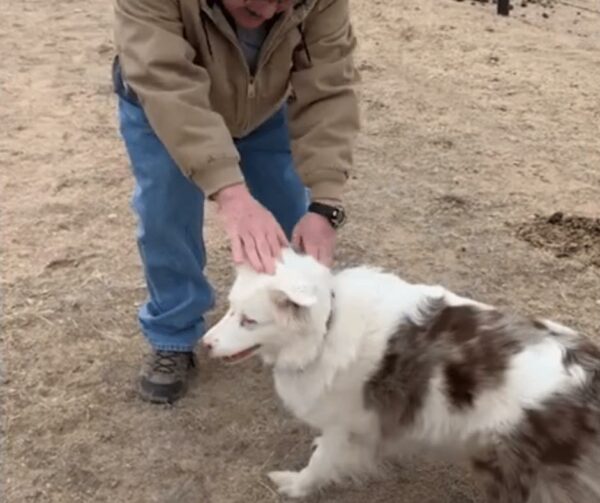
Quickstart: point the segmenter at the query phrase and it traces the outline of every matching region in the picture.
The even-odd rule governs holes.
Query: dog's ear
[[[280,267],[275,276],[269,292],[269,296],[275,310],[275,315],[278,320],[278,323],[291,329],[295,327],[303,327],[308,318],[308,308],[316,304],[318,300],[316,288],[309,280],[296,271]]]
[[[312,304],[312,297],[301,295],[295,295],[294,300],[284,291],[278,288],[274,288],[269,291],[269,296],[274,308],[275,316],[279,324],[291,328],[295,326],[301,326],[306,319],[307,313],[305,308]]]
[[[278,289],[272,289],[269,293],[270,298],[272,302],[278,309],[283,310],[294,310],[296,311],[304,307],[308,307],[313,304],[312,299],[302,297],[300,300],[297,296],[294,301],[288,294],[282,290]]]
[[[286,272],[277,276],[275,283],[271,292],[271,298],[274,303],[280,307],[309,307],[313,305],[318,301],[315,288],[306,281],[297,275],[290,272]]]

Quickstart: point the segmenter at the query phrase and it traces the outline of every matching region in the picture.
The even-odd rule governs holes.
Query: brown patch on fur
[[[594,418],[593,411],[584,404],[574,404],[562,399],[556,399],[541,410],[527,410],[525,425],[520,434],[520,438],[525,446],[533,452],[535,458],[545,465],[553,465],[574,466],[580,458],[587,443],[598,434],[598,417]]]
[[[505,315],[495,310],[483,311],[473,306],[445,307],[429,330],[428,336],[429,340],[438,340],[448,347],[443,371],[446,381],[446,391],[453,406],[459,409],[472,406],[477,395],[483,390],[496,388],[501,385],[511,357],[521,349],[522,345],[518,337],[513,334],[515,327]]]
[[[387,434],[413,422],[417,413],[422,407],[427,394],[427,389],[434,369],[435,352],[431,350],[431,343],[426,336],[426,326],[418,324],[410,320],[404,320],[395,333],[388,341],[387,348],[379,368],[365,385],[364,392],[365,405],[380,412],[383,433]],[[439,313],[441,306],[439,299],[433,299],[422,307],[421,318],[428,321]]]
[[[471,406],[482,392],[502,385],[511,358],[523,348],[553,334],[552,329],[541,321],[505,314],[495,310],[481,310],[474,306],[448,306],[434,299],[425,304],[417,320],[404,320],[390,339],[380,367],[366,384],[364,390],[365,405],[379,413],[383,436],[392,435],[411,425],[416,419],[426,400],[432,377],[440,372],[444,376],[449,405],[462,410]],[[600,503],[600,482],[595,483],[600,462],[600,348],[582,336],[557,333],[566,348],[565,367],[580,365],[587,379],[581,386],[556,395],[534,409],[525,410],[523,421],[510,433],[485,436],[469,447],[473,470],[483,484],[488,503]]]
[[[409,341],[417,343],[418,333],[404,326],[404,333],[399,333],[389,340],[386,354],[379,369],[372,377],[365,387],[364,393],[366,406],[378,409],[382,414],[382,428],[386,433],[413,422],[416,414],[421,408],[426,397],[427,388],[433,367],[432,362],[420,358],[411,351],[407,352],[405,344]],[[412,357],[416,357],[420,361],[415,361]]]
[[[461,364],[451,363],[446,366],[445,371],[445,376],[447,384],[447,392],[452,403],[458,408],[465,406],[472,406],[477,386],[474,373],[469,367]]]
[[[562,359],[563,366],[568,369],[569,368],[577,364],[577,357],[575,351],[569,348],[565,352]]]
[[[504,480],[504,475],[496,459],[490,458],[485,459],[479,458],[474,458],[472,461],[472,466],[474,470],[483,474],[484,473],[491,478],[501,484]]]
[[[531,471],[519,472],[507,470],[507,466],[502,466],[500,459],[493,450],[490,450],[487,456],[483,458],[474,458],[472,461],[472,469],[482,485],[489,503],[526,503],[530,495],[533,476]]]
[[[567,349],[563,358],[563,362],[567,368],[568,367],[577,364],[583,367],[584,369],[594,373],[600,372],[600,368],[598,366],[598,362],[600,362],[600,348],[589,339],[582,335],[577,342],[571,344]]]
[[[499,438],[495,444],[472,459],[473,470],[483,487],[489,502],[500,503],[527,503],[536,491],[541,489],[551,497],[543,500],[549,503],[597,503],[600,499],[600,494],[591,494],[590,489],[580,483],[577,475],[585,464],[596,470],[599,462],[598,456],[600,443],[599,428],[600,410],[598,406],[598,396],[593,406],[583,405],[582,395],[577,393],[572,397],[563,396],[555,399],[545,407],[528,411],[523,425],[516,433]]]
[[[579,475],[583,473],[588,480],[595,480],[600,458],[600,350],[588,340],[581,338],[569,350],[573,364],[580,364],[590,379],[580,387],[553,397],[535,409],[526,410],[524,419],[516,431],[496,439],[494,443],[476,454],[472,460],[473,470],[482,483],[489,501],[496,503],[526,503],[530,501],[541,501],[549,503],[598,503],[600,499],[600,485],[594,488],[583,482]]]
[[[411,423],[425,401],[429,384],[434,371],[439,368],[444,375],[447,395],[451,404],[458,409],[472,406],[478,394],[487,389],[492,389],[501,385],[510,359],[522,346],[519,336],[526,338],[520,330],[513,334],[514,329],[521,326],[498,311],[492,310],[481,310],[474,306],[447,306],[443,299],[435,298],[425,303],[419,313],[418,320],[404,320],[390,339],[380,367],[365,386],[365,404],[381,412],[384,430],[394,429]]]
[[[598,369],[598,364],[600,361],[600,347],[599,347],[586,337],[582,336],[580,340],[576,346],[575,346],[578,354],[586,359],[587,360],[593,361],[593,365],[595,369]],[[584,358],[580,358],[583,360]]]

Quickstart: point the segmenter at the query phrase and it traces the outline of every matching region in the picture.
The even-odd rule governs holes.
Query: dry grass
[[[112,47],[111,9],[98,0],[6,2],[0,21],[0,98],[0,186],[2,190],[2,261],[3,322],[1,339],[4,368],[2,424],[3,502],[38,502],[243,503],[279,501],[264,477],[267,470],[302,466],[309,452],[311,433],[288,417],[275,400],[268,372],[255,361],[234,370],[203,359],[191,394],[174,407],[156,407],[138,401],[134,384],[144,346],[136,324],[136,308],[145,296],[134,239],[134,221],[129,205],[132,182],[117,129],[109,76]],[[557,5],[546,19],[540,6],[516,7],[509,19],[495,16],[490,5],[434,0],[403,0],[399,3],[352,0],[360,44],[358,62],[363,74],[363,131],[357,148],[356,171],[347,194],[351,220],[340,236],[339,264],[368,261],[397,271],[409,279],[436,282],[492,302],[505,303],[577,326],[595,337],[599,332],[600,274],[583,254],[557,258],[551,250],[533,247],[518,237],[516,227],[553,212],[598,219],[600,212],[597,126],[600,115],[598,95],[600,41],[595,14]],[[463,470],[420,461],[405,465],[392,478],[357,491],[337,489],[311,499],[315,502],[348,502],[463,503],[479,501]],[[232,278],[224,238],[209,214],[206,237],[210,253],[208,272],[221,295]],[[591,8],[593,0],[578,0]]]

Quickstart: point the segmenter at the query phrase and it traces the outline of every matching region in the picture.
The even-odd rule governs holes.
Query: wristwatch
[[[343,208],[339,206],[333,206],[326,204],[317,202],[313,202],[309,205],[308,210],[309,212],[313,212],[321,215],[328,219],[328,220],[334,229],[337,229],[342,226],[345,222],[346,218],[346,214]]]

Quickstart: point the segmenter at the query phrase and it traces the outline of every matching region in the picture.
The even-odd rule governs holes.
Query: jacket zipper
[[[249,100],[254,98],[256,95],[256,91],[255,80],[251,73],[248,65],[242,50],[238,43],[237,38],[219,25],[214,18],[212,12],[205,10],[200,6],[201,12],[204,12],[218,31],[226,37],[234,47],[241,60],[242,65],[245,70],[247,91],[246,95],[245,112],[245,116],[243,124],[241,126],[242,132],[241,130],[242,135],[246,133],[249,126],[250,107]],[[204,35],[208,38],[208,34]]]
[[[246,73],[247,87],[245,113],[245,119],[242,128],[242,134],[246,133],[249,127],[250,109],[250,101],[256,98],[256,81],[255,77],[264,65],[264,61],[269,57],[277,46],[271,42],[280,35],[284,27],[289,28],[285,31],[285,35],[294,29],[286,26],[293,16],[293,14],[286,22],[282,22],[275,30],[270,31],[260,50],[254,76],[251,72],[241,48],[236,37],[225,29],[221,28],[214,18],[212,12],[205,10],[201,5],[200,10],[211,20],[213,24],[235,47]],[[207,39],[207,43],[211,43],[208,40],[209,34],[205,33]]]
[[[252,99],[256,97],[256,88],[255,81],[254,77],[250,77],[248,85],[248,92],[247,94],[248,98]]]
[[[270,31],[260,51],[256,67],[256,75],[260,71],[268,57],[272,55],[277,46],[277,45],[272,42],[278,37],[285,35],[294,30],[294,26],[288,26],[296,15],[295,12],[289,19],[283,22],[274,30]]]

